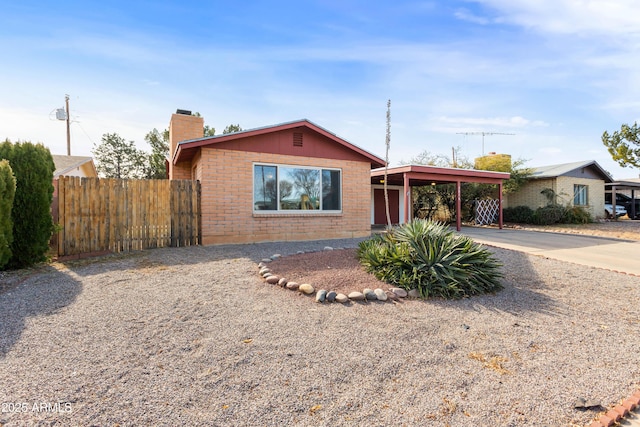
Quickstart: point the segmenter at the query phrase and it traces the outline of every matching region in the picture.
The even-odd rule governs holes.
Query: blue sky
[[[4,5],[0,21],[0,46],[4,60],[0,72],[0,138],[44,143],[55,154],[66,154],[66,126],[55,119],[55,109],[63,107],[65,94],[70,94],[72,154],[87,156],[105,133],[115,132],[146,150],[144,135],[153,128],[166,129],[171,114],[178,108],[200,112],[206,123],[221,132],[227,124],[238,123],[246,129],[306,118],[369,151],[384,157],[386,101],[391,98],[391,164],[406,161],[424,151],[449,155],[452,147],[460,147],[461,154],[471,159],[482,153],[482,136],[459,134],[466,132],[512,133],[516,135],[487,135],[484,139],[485,152],[509,153],[533,166],[595,159],[617,179],[637,177],[640,170],[617,167],[601,142],[602,131],[613,131],[640,119],[640,17],[634,0],[538,0],[398,1],[355,0],[297,1],[76,1],[36,2],[27,0]]]

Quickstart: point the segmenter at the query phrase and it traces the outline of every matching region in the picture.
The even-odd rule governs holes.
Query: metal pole
[[[69,156],[71,155],[70,134],[70,124],[69,103],[69,95],[65,95],[66,113],[66,119],[67,141],[67,155]]]

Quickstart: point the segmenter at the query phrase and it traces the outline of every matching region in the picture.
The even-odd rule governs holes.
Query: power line
[[[485,135],[515,135],[514,133],[510,133],[492,132],[486,132],[480,131],[482,132],[458,132],[455,134],[470,135],[482,135],[482,154],[484,157],[484,139]]]

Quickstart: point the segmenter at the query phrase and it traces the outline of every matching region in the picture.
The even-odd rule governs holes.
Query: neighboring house
[[[619,180],[606,185],[605,186],[605,199],[606,203],[611,203],[615,200],[617,206],[621,206],[625,209],[627,216],[631,219],[640,219],[640,178],[630,178],[628,179]],[[614,199],[613,193],[615,193],[615,197]]]
[[[370,235],[371,184],[370,169],[384,166],[384,160],[352,144],[308,120],[302,120],[211,137],[203,137],[203,118],[190,115],[188,111],[179,110],[171,116],[170,129],[169,179],[195,179],[201,182],[201,224],[203,244],[240,243],[362,237]]]
[[[541,192],[546,189],[551,189],[557,197],[557,202],[564,205],[581,206],[588,210],[594,219],[604,217],[605,189],[605,183],[613,182],[612,177],[595,160],[570,163],[533,168],[533,172],[528,182],[517,192],[505,196],[505,207],[527,206],[534,209],[548,205],[548,198]]]
[[[57,194],[58,188],[57,181],[60,176],[91,177],[98,177],[94,162],[92,157],[80,156],[56,155],[52,155],[55,168],[53,177],[54,191],[53,197],[57,200]]]
[[[55,164],[54,179],[56,179],[60,176],[94,177],[97,177],[96,169],[92,157],[59,155],[52,155]]]
[[[51,210],[54,223],[58,223],[58,178],[61,176],[88,177],[98,177],[97,172],[92,157],[80,156],[56,155],[52,155],[55,168],[53,176],[53,184],[54,190]],[[57,243],[57,234],[53,234],[51,244],[55,246]]]

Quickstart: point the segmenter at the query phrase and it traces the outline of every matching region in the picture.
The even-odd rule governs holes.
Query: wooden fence
[[[170,246],[175,247],[196,245],[200,243],[200,186],[198,181],[178,180],[131,180],[67,177],[61,177],[57,182],[57,221],[61,228],[57,236],[57,252],[59,257],[102,252],[120,252]],[[56,214],[54,205],[54,219]]]

